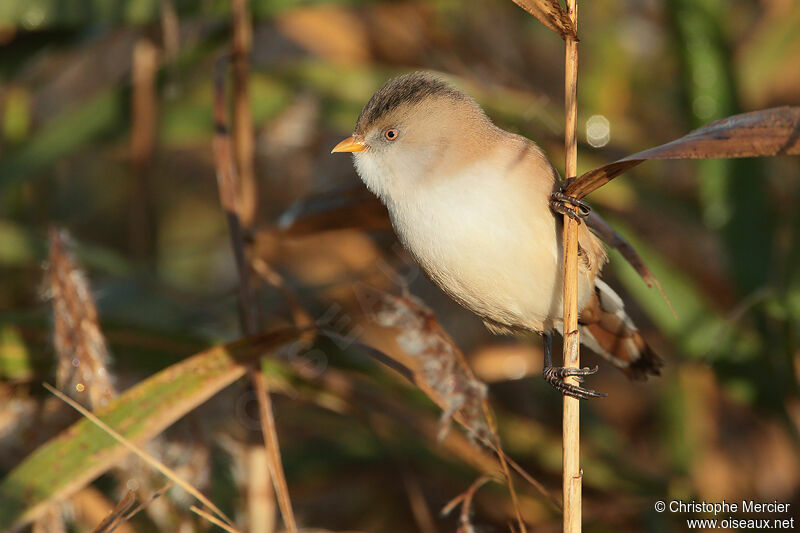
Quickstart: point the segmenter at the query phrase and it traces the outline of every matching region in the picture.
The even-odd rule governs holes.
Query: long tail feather
[[[663,361],[646,343],[636,327],[625,312],[622,300],[608,285],[598,278],[595,287],[595,295],[583,309],[580,317],[581,339],[584,344],[625,372],[630,379],[645,380],[650,375],[660,375],[660,369],[663,365]]]

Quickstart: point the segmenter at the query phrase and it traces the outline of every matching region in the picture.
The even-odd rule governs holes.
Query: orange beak
[[[367,148],[367,145],[360,136],[355,136],[355,135],[347,138],[338,143],[332,150],[331,153],[346,152],[356,152],[364,150]]]

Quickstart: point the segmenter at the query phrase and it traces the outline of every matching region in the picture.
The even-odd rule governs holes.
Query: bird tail
[[[663,365],[663,361],[647,344],[625,311],[622,299],[603,281],[597,278],[595,285],[595,293],[581,312],[579,322],[582,343],[621,369],[630,379],[645,380],[650,375],[660,375],[660,369]]]

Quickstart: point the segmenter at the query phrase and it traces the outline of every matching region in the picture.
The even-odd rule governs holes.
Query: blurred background
[[[249,91],[232,96],[233,136],[243,187],[243,210],[251,258],[264,268],[256,290],[264,329],[298,317],[330,323],[362,343],[382,346],[353,289],[361,282],[398,294],[406,287],[430,306],[488,388],[505,451],[559,497],[561,398],[542,381],[539,339],[496,337],[424,279],[397,243],[382,212],[362,187],[348,157],[330,155],[331,146],[351,132],[363,103],[389,77],[417,69],[439,70],[476,98],[499,126],[537,140],[563,174],[563,40],[508,0],[354,1],[218,0],[1,0],[0,16],[0,477],[76,418],[40,389],[42,381],[55,382],[52,307],[44,284],[50,226],[69,230],[76,263],[85,269],[110,353],[107,370],[120,391],[206,347],[240,337],[236,270],[217,188],[212,147],[214,63],[235,44],[240,54],[228,87],[247,79]],[[662,377],[635,384],[604,362],[589,386],[610,396],[583,404],[584,519],[586,531],[678,531],[689,514],[656,513],[656,500],[791,502],[795,517],[800,506],[800,213],[800,166],[796,157],[645,163],[588,197],[594,208],[634,245],[663,284],[679,318],[615,251],[604,276],[625,299],[635,321],[666,362]],[[580,4],[579,167],[581,172],[673,139],[707,122],[743,111],[800,103],[800,6],[794,0],[595,0]],[[337,531],[455,531],[459,511],[442,518],[439,510],[481,475],[473,463],[409,420],[437,421],[440,411],[412,386],[350,346],[317,340],[314,372],[344,369],[370,381],[411,418],[403,419],[367,402],[346,410],[324,384],[306,384],[301,373],[285,378],[274,401],[288,483],[300,524]],[[183,419],[151,445],[151,451],[187,477],[247,530],[254,520],[246,447],[256,432],[237,413],[238,384]],[[77,490],[37,522],[38,531],[92,531],[120,497],[127,478],[112,472]],[[188,510],[187,496],[173,489],[124,526],[128,532],[216,530]],[[506,531],[514,516],[507,489],[496,482],[476,492],[471,519],[478,531]],[[536,531],[560,531],[560,516],[536,490],[517,479],[523,515]],[[163,484],[146,467],[128,466],[144,500]],[[246,8],[235,36],[231,4]]]

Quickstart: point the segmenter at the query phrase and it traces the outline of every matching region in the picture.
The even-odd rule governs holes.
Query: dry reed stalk
[[[221,205],[227,216],[233,251],[239,276],[239,289],[240,319],[243,332],[247,335],[256,335],[260,329],[259,311],[251,283],[253,271],[245,246],[245,232],[242,221],[245,211],[240,193],[241,183],[230,144],[224,86],[227,61],[223,60],[218,63],[215,82],[214,117],[215,123],[214,152]],[[270,461],[269,470],[285,525],[291,533],[296,533],[297,529],[281,459],[277,431],[275,426],[272,406],[269,396],[269,390],[259,367],[253,367],[249,372],[252,386],[255,392],[258,403],[264,444]],[[236,8],[237,2],[242,0],[234,0],[234,9],[246,9],[246,5]],[[262,490],[261,497],[272,497]]]
[[[149,164],[155,148],[155,128],[156,124],[157,98],[155,80],[158,68],[159,52],[155,44],[147,38],[138,39],[133,47],[132,69],[131,132],[131,159],[138,171],[143,171]]]
[[[129,490],[118,504],[116,505],[93,531],[92,533],[109,533],[114,531],[120,524],[126,520],[126,516],[134,506],[136,502],[136,497],[134,492]]]
[[[491,442],[500,462],[509,490],[512,499],[512,503],[520,529],[520,533],[525,533],[527,531],[514,485],[512,476],[500,440],[495,417],[489,406],[488,399],[484,398],[482,404],[485,416],[490,429]]]
[[[225,73],[228,62],[226,57],[218,61],[215,79],[215,89],[214,110],[215,132],[213,148],[220,201],[227,218],[230,236],[239,279],[239,298],[241,327],[245,334],[254,335],[260,330],[259,313],[251,287],[251,272],[245,247],[245,235],[240,216],[241,208],[239,189],[239,181],[230,140],[225,100]]]
[[[277,289],[282,293],[290,309],[295,327],[300,331],[306,330],[298,339],[304,348],[310,347],[314,340],[316,335],[315,329],[311,329],[314,325],[314,321],[310,314],[303,308],[295,294],[286,283],[282,276],[261,258],[253,257],[251,266],[268,284]],[[274,496],[271,485],[263,486],[260,481],[256,487],[251,480],[249,490],[254,491],[259,488],[263,491],[269,491],[269,495],[261,495],[261,502],[270,497],[272,504],[272,509],[265,509],[263,505],[257,507],[251,503],[249,514],[251,520],[250,529],[256,531],[274,531]],[[261,372],[253,374],[253,383],[258,400],[261,419],[272,416],[271,402],[267,392],[267,384]],[[281,464],[280,451],[276,442],[274,447],[269,445],[263,458],[268,469],[271,464]],[[279,492],[281,499],[281,505],[291,511],[291,503],[288,499],[288,488],[283,479],[284,487]],[[253,450],[248,461],[261,460],[261,455],[252,454]],[[285,520],[290,531],[297,527],[295,523],[290,524]],[[263,433],[265,443],[270,436],[267,432]],[[265,526],[260,529],[255,528],[259,521]],[[270,458],[270,453],[274,449],[278,453]],[[275,475],[271,473],[271,478],[277,480]],[[290,515],[293,522],[294,517]]]
[[[445,516],[451,512],[455,507],[461,504],[461,510],[459,518],[459,526],[456,533],[475,533],[476,531],[469,519],[473,498],[478,489],[492,479],[485,475],[478,478],[465,492],[451,500],[442,510],[441,514]]]
[[[233,32],[233,135],[236,167],[239,179],[237,190],[240,196],[240,207],[239,211],[240,221],[245,227],[251,227],[254,221],[257,205],[257,186],[254,167],[254,136],[252,118],[250,107],[248,84],[250,67],[249,61],[252,45],[252,27],[248,0],[231,0]]]
[[[189,508],[194,513],[220,528],[229,533],[241,533],[238,529],[223,522],[218,519],[206,511],[193,505]]]
[[[100,328],[97,311],[85,273],[78,267],[69,250],[69,236],[62,230],[51,228],[49,234],[50,246],[48,264],[46,292],[52,301],[54,324],[54,346],[58,361],[57,386],[73,395],[86,393],[90,407],[94,409],[103,405],[116,395],[108,365],[110,358],[105,339]]]
[[[269,472],[270,457],[268,448],[259,442],[245,447],[245,460],[248,474],[246,482],[248,529],[254,531],[272,532],[276,530],[276,524],[277,510],[271,476],[258,475],[258,473]]]
[[[164,51],[164,58],[166,63],[172,63],[177,56],[180,46],[180,25],[178,15],[173,3],[171,0],[160,0],[160,14],[161,34]]]
[[[129,232],[132,251],[140,259],[152,258],[156,240],[156,210],[154,205],[152,179],[150,169],[156,145],[156,139],[158,100],[156,81],[159,65],[159,48],[148,38],[139,38],[133,47],[132,58],[131,136],[130,155],[133,170],[134,187],[130,202],[131,214],[129,224]]]
[[[563,529],[564,533],[576,533],[581,531],[581,496],[582,476],[579,459],[580,450],[579,441],[579,400],[564,394],[563,399],[562,439]],[[578,233],[579,222],[571,217],[564,215],[563,241],[564,265],[563,330],[564,334],[563,355],[564,366],[578,368],[580,364],[577,299],[578,283],[577,277]],[[578,42],[575,36],[565,36],[565,174],[568,182],[577,176],[577,146],[576,142],[577,98]],[[573,27],[577,29],[577,0],[566,0],[567,11]],[[568,377],[566,381],[575,385],[579,384],[576,377]]]
[[[69,503],[71,508],[70,521],[73,525],[75,530],[84,531],[90,531],[94,533],[136,533],[132,525],[126,522],[128,519],[126,515],[119,515],[116,511],[121,504],[116,505],[109,500],[103,492],[91,485],[87,485],[69,498]],[[128,499],[127,495],[123,500]]]
[[[152,504],[156,500],[162,496],[170,489],[174,486],[174,482],[170,481],[162,487],[151,494],[148,500],[142,502],[135,508],[125,515],[124,520],[130,520],[140,512],[144,510]]]
[[[251,371],[251,377],[257,397],[263,437],[267,448],[269,469],[278,497],[278,501],[286,528],[292,533],[297,533],[297,527],[289,495],[288,487],[282,467],[282,462],[277,434],[274,421],[273,410],[266,381],[260,367]]]
[[[416,477],[409,473],[405,473],[403,477],[404,484],[408,498],[411,511],[419,533],[437,533],[437,530],[434,519],[427,504],[420,484]]]

